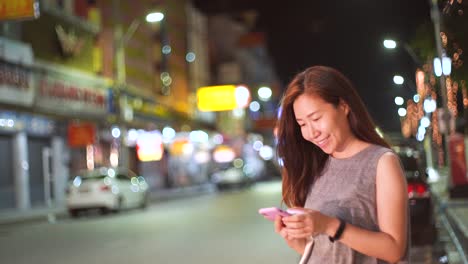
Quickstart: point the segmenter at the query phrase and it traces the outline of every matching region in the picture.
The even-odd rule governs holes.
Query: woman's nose
[[[320,134],[318,130],[312,125],[308,125],[308,133],[310,138],[313,139],[315,138]]]

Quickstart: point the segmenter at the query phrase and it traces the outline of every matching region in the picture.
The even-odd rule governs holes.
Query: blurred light
[[[378,127],[376,127],[375,130],[378,135],[382,138],[384,138],[384,135],[382,130]]]
[[[170,45],[164,45],[162,48],[162,53],[166,55],[170,54],[172,50]]]
[[[196,57],[195,53],[191,52],[188,52],[186,56],[186,61],[190,63],[191,62],[195,61]]]
[[[193,142],[207,142],[208,140],[208,134],[205,132],[201,130],[198,130],[190,132],[189,137],[189,139]]]
[[[80,176],[76,176],[73,181],[73,185],[76,187],[79,187],[81,185],[82,181],[81,177]]]
[[[280,119],[282,111],[282,106],[280,106],[277,111],[277,118]]]
[[[87,169],[90,170],[94,169],[94,148],[92,144],[86,146],[86,155],[87,165]]]
[[[162,134],[156,130],[151,132],[144,132],[138,137],[136,150],[138,159],[143,162],[152,161],[157,161],[161,160],[164,151],[162,141]]]
[[[104,184],[107,185],[111,185],[112,183],[110,178],[109,177],[105,177],[104,180]]]
[[[131,183],[134,185],[137,185],[138,183],[138,179],[136,177],[132,177],[131,179]]]
[[[118,154],[118,150],[117,148],[113,148],[112,150],[111,148],[109,159],[110,163],[112,167],[117,167],[118,165],[118,160],[119,156]]]
[[[172,140],[176,135],[176,133],[174,129],[168,126],[167,126],[163,128],[162,133],[164,139],[167,140]]]
[[[242,93],[246,94],[244,89],[239,90],[236,86],[232,85],[221,85],[219,86],[212,86],[202,87],[198,88],[196,93],[197,97],[197,106],[200,111],[221,111],[232,110],[240,106],[238,100],[244,99],[246,98],[237,98],[242,97]]]
[[[114,178],[116,174],[114,169],[110,168],[107,170],[107,175],[113,178],[113,176]]]
[[[421,118],[420,123],[421,121],[421,126],[426,128],[430,126],[430,122],[431,123],[429,118],[425,116]]]
[[[428,181],[431,182],[429,183],[436,182],[438,181],[440,177],[438,171],[431,167],[430,166],[427,170],[428,176]]]
[[[395,41],[393,40],[387,39],[386,38],[383,42],[384,47],[388,49],[395,49],[397,45]]]
[[[113,194],[118,194],[119,192],[119,188],[118,187],[114,185],[115,186],[112,186],[111,190]]]
[[[115,138],[119,138],[121,134],[121,132],[119,128],[117,127],[113,127],[111,131],[112,136]]]
[[[419,94],[415,94],[413,97],[413,101],[416,103],[418,103],[420,100],[420,95]]]
[[[260,157],[261,157],[265,160],[271,160],[273,156],[273,151],[272,147],[268,146],[269,145],[265,145],[260,149],[259,153]]]
[[[442,67],[441,63],[440,58],[436,57],[435,59],[434,57],[433,64],[434,72],[436,76],[440,77],[442,74]]]
[[[260,104],[256,101],[252,101],[249,106],[249,108],[252,112],[256,112],[260,110]]]
[[[131,185],[130,190],[131,188],[131,191],[136,193],[137,192],[138,192],[140,188],[138,187],[140,186],[133,184],[135,185]],[[133,177],[132,179],[132,184],[133,182]],[[137,179],[135,178],[134,178],[135,180]]]
[[[424,83],[425,75],[423,71],[422,70],[418,70],[416,73],[416,82],[417,90],[419,91],[423,89],[424,89]]]
[[[137,130],[133,129],[130,129],[128,132],[128,136],[127,140],[132,142],[136,142],[137,138],[138,138],[138,134]]]
[[[8,119],[7,124],[8,127],[13,127],[15,123],[14,120],[10,119]]]
[[[250,93],[248,89],[244,86],[237,86],[235,91],[235,95],[237,104],[237,107],[243,108],[248,106],[249,101],[250,97]]]
[[[422,141],[424,140],[425,132],[426,134],[426,129],[424,127],[420,126],[418,129],[417,136],[416,134],[416,138],[418,141]]]
[[[192,154],[194,151],[194,145],[190,143],[186,143],[188,144],[184,144],[182,150],[184,155],[188,156]]]
[[[394,99],[396,105],[403,105],[404,101],[404,99],[402,97],[398,96]]]
[[[407,112],[405,108],[399,108],[398,111],[399,116],[402,117],[406,116]]]
[[[267,101],[271,98],[272,94],[272,90],[268,87],[261,87],[260,89],[259,87],[258,94],[259,98],[263,101]]]
[[[437,107],[436,102],[434,99],[430,98],[426,98],[424,101],[423,106],[425,112],[427,113],[431,113],[435,111]]]
[[[426,128],[422,126],[419,126],[418,129],[418,133],[419,133],[423,135],[426,133]]]
[[[218,144],[218,145],[223,143],[223,136],[221,134],[217,134],[213,136],[213,143]]]
[[[257,140],[257,142],[256,140],[253,144],[253,149],[257,151],[261,151],[260,150],[263,146],[263,145],[262,141]]]
[[[424,140],[424,136],[426,135],[423,134],[418,132],[416,138],[417,140],[421,142],[422,141]]]
[[[220,163],[224,163],[233,161],[235,157],[235,155],[234,151],[230,148],[226,146],[223,146],[216,149],[213,154],[213,158],[216,162]]]
[[[164,14],[160,12],[151,12],[153,13],[149,13],[146,17],[146,21],[150,23],[153,23],[162,21],[164,18]]]
[[[242,168],[244,164],[243,160],[239,158],[236,158],[233,162],[234,167],[237,168]]]
[[[198,164],[202,164],[207,163],[209,162],[211,158],[209,152],[205,151],[199,151],[194,154],[194,159]]]
[[[238,119],[243,118],[245,114],[245,113],[244,109],[240,108],[235,108],[237,109],[232,110],[233,116],[234,117]]]
[[[404,83],[404,79],[403,77],[399,75],[395,75],[393,78],[394,83],[400,85]]]
[[[442,68],[443,74],[447,76],[450,75],[451,71],[451,67],[452,61],[451,63],[451,58],[447,57],[443,57],[442,62]]]

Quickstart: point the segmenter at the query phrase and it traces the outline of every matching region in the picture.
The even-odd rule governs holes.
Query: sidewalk
[[[51,208],[43,207],[24,210],[13,209],[7,210],[0,210],[0,226],[14,224],[37,221],[54,221],[58,218],[62,218],[67,216],[67,212],[66,208],[63,204],[62,206],[56,206]],[[210,183],[200,185],[154,191],[150,193],[150,199],[151,203],[155,203],[170,200],[195,196],[205,194],[213,193],[216,191],[216,187]]]
[[[468,198],[450,198],[447,186],[448,181],[449,177],[447,168],[439,169],[439,179],[431,184],[431,188],[436,206],[438,207],[441,214],[446,214],[448,221],[452,227],[460,244],[463,249],[465,256],[468,255]]]

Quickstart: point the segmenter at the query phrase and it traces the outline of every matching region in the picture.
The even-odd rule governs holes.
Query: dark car
[[[427,179],[426,169],[417,153],[413,151],[403,151],[398,152],[405,174],[407,180],[410,211],[411,233],[411,243],[414,245],[431,244],[435,242],[436,236],[436,231],[432,195]]]

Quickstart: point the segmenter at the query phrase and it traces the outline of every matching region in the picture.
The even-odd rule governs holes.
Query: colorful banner
[[[39,4],[37,0],[0,0],[0,20],[4,20],[27,19],[33,19],[39,17]]]

